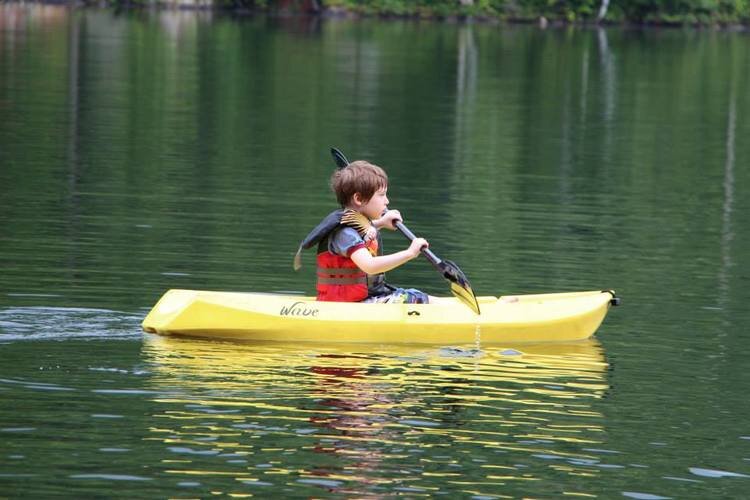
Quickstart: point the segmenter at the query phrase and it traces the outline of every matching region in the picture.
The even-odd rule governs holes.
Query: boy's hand
[[[371,241],[377,238],[378,231],[377,230],[373,225],[370,225],[367,229],[363,239],[366,243],[367,242]]]
[[[412,258],[414,258],[418,256],[423,248],[429,248],[429,243],[423,238],[416,237],[411,243],[407,251],[411,254]]]
[[[377,227],[383,227],[391,230],[395,230],[394,222],[403,220],[402,216],[398,210],[388,210],[380,218],[372,222]]]

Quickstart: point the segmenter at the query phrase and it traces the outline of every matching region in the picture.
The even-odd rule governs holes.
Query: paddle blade
[[[470,308],[478,315],[481,314],[477,299],[467,278],[461,269],[454,263],[448,260],[443,260],[439,265],[444,277],[450,282],[451,291],[453,295]]]
[[[349,163],[349,162],[341,151],[333,147],[330,150],[338,169],[345,168]]]

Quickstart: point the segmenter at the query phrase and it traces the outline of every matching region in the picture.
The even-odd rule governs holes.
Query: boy
[[[418,290],[397,288],[385,283],[384,273],[401,265],[418,256],[422,248],[428,247],[428,242],[422,238],[414,239],[407,249],[383,256],[379,228],[395,230],[394,222],[402,219],[398,210],[386,210],[389,202],[387,196],[388,178],[383,169],[365,161],[355,161],[334,172],[331,178],[331,187],[343,209],[331,213],[303,240],[295,258],[295,269],[300,268],[300,250],[318,243],[317,270],[317,300],[324,301],[398,303],[429,303],[428,295]]]

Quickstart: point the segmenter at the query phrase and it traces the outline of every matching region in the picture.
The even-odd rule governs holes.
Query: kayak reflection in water
[[[388,210],[388,176],[382,168],[361,159],[334,171],[329,184],[342,208],[329,214],[314,228],[302,242],[295,258],[295,269],[300,267],[300,250],[317,244],[317,301],[397,303],[428,303],[434,298],[419,290],[398,288],[385,283],[385,272],[400,266],[420,255],[421,249],[429,247],[428,242],[422,238],[415,238],[406,250],[384,255],[379,229],[383,228],[395,230],[394,222],[403,220],[399,210]]]

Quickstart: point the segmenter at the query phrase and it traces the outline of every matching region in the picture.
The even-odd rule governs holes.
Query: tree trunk
[[[609,4],[609,0],[602,0],[599,11],[597,17],[597,23],[600,23],[605,18],[608,8]]]

